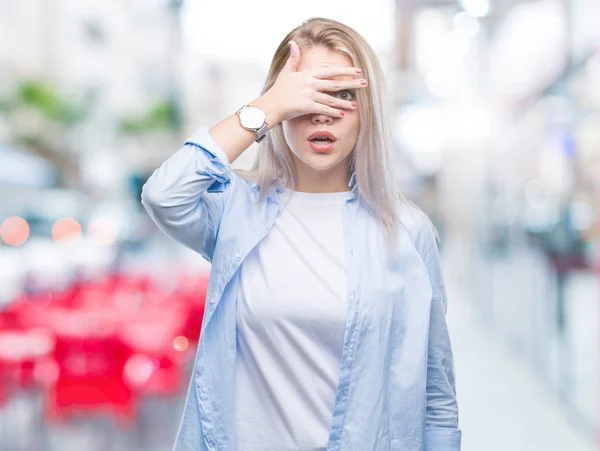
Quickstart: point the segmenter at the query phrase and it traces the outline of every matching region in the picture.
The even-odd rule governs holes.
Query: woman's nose
[[[333,122],[333,117],[322,114],[314,114],[311,119],[312,123],[315,124],[332,124]]]

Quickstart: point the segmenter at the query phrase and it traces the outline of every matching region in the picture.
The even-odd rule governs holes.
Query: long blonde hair
[[[357,91],[357,100],[360,106],[360,131],[356,146],[350,159],[348,175],[355,174],[358,196],[371,211],[384,229],[387,245],[395,249],[398,224],[398,199],[407,200],[399,192],[393,175],[390,154],[391,137],[389,136],[388,117],[385,95],[384,75],[375,52],[364,38],[352,28],[334,20],[323,18],[311,18],[290,32],[283,40],[275,51],[267,78],[262,91],[262,95],[272,87],[290,55],[289,41],[294,40],[301,49],[320,46],[347,56],[351,59],[354,66],[362,68],[362,76],[369,81],[368,87]],[[289,148],[286,142],[281,124],[276,124],[259,145],[258,153],[251,171],[236,171],[243,177],[257,182],[259,186],[267,186],[278,177],[289,188],[294,189],[295,183],[294,165]],[[261,190],[261,196],[265,195],[266,190]]]

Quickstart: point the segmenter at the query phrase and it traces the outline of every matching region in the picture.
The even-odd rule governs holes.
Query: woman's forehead
[[[301,71],[329,67],[353,67],[352,61],[349,57],[338,52],[327,49],[322,46],[301,49],[301,56],[298,70]],[[343,76],[335,78],[353,78],[354,77]]]

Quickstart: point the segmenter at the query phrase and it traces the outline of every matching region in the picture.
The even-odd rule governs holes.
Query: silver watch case
[[[256,142],[260,142],[266,136],[268,125],[266,121],[266,116],[263,110],[256,106],[252,105],[243,105],[237,112],[241,125],[247,130],[255,132],[257,136]]]

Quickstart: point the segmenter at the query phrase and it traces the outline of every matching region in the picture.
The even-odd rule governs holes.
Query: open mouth
[[[334,142],[332,139],[324,137],[319,137],[321,138],[315,138],[309,141],[318,144],[325,144]]]
[[[309,144],[312,149],[317,152],[327,152],[332,150],[335,144],[335,141],[329,138],[320,137],[309,140]]]

